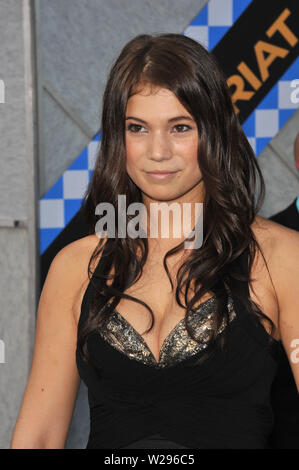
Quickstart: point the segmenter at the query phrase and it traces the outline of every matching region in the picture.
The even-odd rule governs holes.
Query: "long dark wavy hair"
[[[118,238],[118,194],[126,195],[126,204],[143,201],[141,191],[128,176],[126,170],[125,125],[125,112],[128,99],[145,85],[162,87],[170,90],[194,118],[198,127],[198,163],[202,174],[205,191],[205,198],[203,206],[203,242],[200,248],[190,250],[190,255],[177,271],[176,302],[186,309],[185,325],[190,336],[197,340],[187,320],[193,307],[207,292],[212,292],[216,298],[215,327],[212,331],[205,352],[194,365],[198,364],[216,351],[217,330],[223,322],[229,327],[229,320],[227,304],[229,290],[256,319],[264,317],[271,325],[271,335],[274,327],[273,323],[250,298],[248,290],[249,275],[257,248],[262,252],[251,228],[265,197],[265,186],[262,174],[253,151],[243,131],[235,112],[225,77],[215,59],[201,44],[185,35],[171,33],[151,35],[145,34],[136,36],[125,45],[112,67],[104,90],[101,130],[102,134],[101,143],[91,180],[81,205],[90,228],[90,234],[95,232],[95,226],[100,217],[95,214],[95,207],[102,202],[110,202],[115,209],[115,238],[100,238],[88,265],[88,275],[93,286],[88,318],[78,337],[79,352],[86,363],[90,363],[87,345],[88,336],[104,327],[122,297],[142,304],[151,312],[152,322],[147,332],[152,329],[154,322],[154,313],[146,303],[124,293],[141,277],[148,254],[147,238]],[[238,259],[248,247],[248,273],[238,270]],[[173,288],[167,265],[167,258],[183,248],[183,242],[166,253],[163,264]],[[96,274],[91,269],[91,263],[101,254]],[[224,328],[219,344],[224,348],[228,328]],[[189,285],[194,285],[195,295],[187,302]],[[185,305],[180,301],[180,295],[184,295]],[[126,215],[127,224],[133,216]]]

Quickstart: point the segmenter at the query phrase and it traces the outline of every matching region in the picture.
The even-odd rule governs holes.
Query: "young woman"
[[[32,367],[12,441],[12,447],[64,448],[81,377],[88,387],[91,425],[87,448],[265,448],[274,421],[269,398],[280,348],[285,349],[299,390],[299,368],[296,352],[299,343],[298,294],[299,264],[299,234],[257,215],[264,197],[264,183],[258,163],[238,121],[225,79],[211,55],[196,41],[179,34],[138,35],[124,47],[111,70],[104,94],[102,121],[102,140],[92,179],[84,201],[84,209],[90,224],[90,235],[70,244],[58,253],[51,265],[40,299]],[[186,233],[175,218],[170,218],[169,235],[165,237],[161,215],[157,238],[150,236],[150,209],[156,203],[181,210],[181,221],[186,207],[190,207],[189,221],[194,229],[202,216],[202,244],[186,248]],[[134,221],[136,206],[147,209],[139,224],[145,236],[128,236],[126,230]],[[107,219],[106,234],[95,227],[103,214],[99,204],[105,202],[116,211]],[[196,204],[203,208],[200,217],[196,214]],[[125,196],[125,205],[121,206],[119,195]],[[180,234],[175,237],[171,229],[178,229]]]

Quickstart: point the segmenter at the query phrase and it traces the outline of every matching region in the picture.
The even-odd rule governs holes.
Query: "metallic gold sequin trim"
[[[215,309],[216,297],[213,296],[200,304],[198,308],[191,313],[189,319],[189,323],[199,343],[193,340],[188,333],[184,323],[184,318],[177,324],[165,339],[162,345],[158,363],[144,339],[123,316],[114,310],[107,324],[107,331],[98,329],[100,336],[113,347],[130,358],[158,368],[164,368],[180,362],[206,348],[210,333],[213,328],[213,319],[215,316]],[[229,323],[237,316],[234,310],[233,300],[230,294],[228,296],[228,303]],[[225,327],[225,320],[224,318],[221,325],[218,330],[217,335],[221,333]]]

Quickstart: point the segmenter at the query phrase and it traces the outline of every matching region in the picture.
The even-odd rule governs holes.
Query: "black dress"
[[[271,393],[271,401],[275,418],[273,430],[270,436],[269,442],[273,448],[280,448],[299,449],[299,396],[291,367],[284,349],[282,349],[277,373],[273,385]],[[287,208],[270,217],[271,220],[299,232],[299,212],[296,205],[297,197]]]
[[[202,303],[192,315],[191,321],[200,342],[192,341],[187,332],[183,320],[179,322],[163,342],[158,363],[142,337],[116,310],[108,325],[108,332],[97,331],[88,339],[88,350],[95,370],[83,362],[77,348],[76,357],[79,374],[88,388],[88,397],[90,409],[90,433],[86,449],[151,448],[189,448],[193,449],[240,448],[269,448],[268,439],[273,427],[273,414],[270,399],[271,388],[277,369],[277,360],[281,343],[275,340],[269,345],[269,336],[259,319],[245,310],[239,298],[235,298],[228,288],[227,293],[227,311],[230,319],[227,325],[222,324],[218,332],[217,341],[226,327],[228,332],[228,341],[225,350],[217,348],[215,356],[194,367],[188,367],[204,353],[216,301],[215,295]],[[78,325],[78,335],[88,316],[88,302],[92,287],[89,282],[82,303],[81,314]],[[238,261],[238,266],[242,269],[246,268],[248,253],[246,249]]]

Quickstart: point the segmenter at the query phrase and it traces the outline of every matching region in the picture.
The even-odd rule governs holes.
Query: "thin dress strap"
[[[244,322],[243,323],[246,330],[261,346],[269,351],[271,355],[276,361],[280,359],[281,347],[281,342],[276,340],[268,333],[263,325],[262,325],[260,317],[246,309],[243,300],[245,296],[250,300],[249,282],[239,281],[239,288],[241,291],[241,296],[233,296],[235,305],[238,312],[243,318]],[[248,270],[249,246],[243,252],[238,259],[238,266],[241,273],[248,275]],[[257,306],[258,309],[263,313],[261,309]]]

